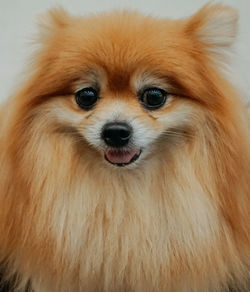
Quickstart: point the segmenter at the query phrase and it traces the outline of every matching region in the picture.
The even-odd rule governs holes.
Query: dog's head
[[[98,158],[99,162],[109,165],[134,167],[153,156],[160,158],[162,151],[192,139],[198,124],[202,123],[208,114],[222,110],[225,101],[217,85],[224,82],[214,64],[232,44],[236,34],[237,15],[233,9],[217,5],[207,5],[190,18],[176,21],[143,16],[134,12],[117,12],[86,17],[72,17],[62,10],[51,10],[45,19],[42,36],[42,48],[35,65],[35,72],[24,89],[20,103],[27,108],[32,108],[32,118],[41,122],[36,123],[35,131],[56,132],[80,143],[86,152],[94,159]]]

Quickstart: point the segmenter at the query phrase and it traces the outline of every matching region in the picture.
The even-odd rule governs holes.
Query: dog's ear
[[[71,17],[69,13],[64,10],[61,6],[60,6],[53,8],[44,13],[43,13],[38,16],[38,20],[40,29],[40,36],[44,37],[45,38],[57,33],[67,27],[70,23],[72,18]]]
[[[231,7],[217,4],[208,4],[203,7],[196,13],[190,17],[187,21],[185,28],[185,32],[195,40],[204,45],[204,48],[212,52],[221,54],[230,48],[236,39],[238,27],[238,15],[237,11]]]

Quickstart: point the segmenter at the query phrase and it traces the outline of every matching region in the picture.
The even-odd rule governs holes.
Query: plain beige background
[[[59,1],[51,0],[0,0],[0,97],[0,101],[5,99],[15,91],[23,77],[23,71],[29,59],[29,55],[32,51],[31,41],[36,31],[36,16],[49,8],[59,4],[74,14],[84,14],[110,10],[116,8],[123,9],[121,8],[135,9],[139,11],[157,16],[172,18],[186,17],[194,12],[207,2],[203,0],[128,0],[124,1],[120,0],[115,1],[105,0],[63,0]],[[219,2],[230,5],[238,9],[240,14],[240,18],[239,35],[236,50],[237,53],[235,73],[235,78],[250,100],[250,0],[225,0]]]

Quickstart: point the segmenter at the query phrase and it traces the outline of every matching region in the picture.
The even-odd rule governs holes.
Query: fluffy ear
[[[238,14],[236,10],[228,6],[224,6],[217,4],[207,4],[196,13],[192,16],[188,20],[186,28],[186,32],[193,37],[195,37],[196,41],[200,41],[207,49],[217,53],[221,53],[232,46],[236,38],[238,27]]]
[[[58,32],[58,30],[62,29],[68,26],[69,22],[70,24],[71,17],[63,8],[59,6],[51,9],[44,13],[40,15],[38,19],[39,23],[40,30],[43,37],[50,36],[52,32]]]

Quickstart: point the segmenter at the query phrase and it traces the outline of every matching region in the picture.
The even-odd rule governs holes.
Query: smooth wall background
[[[77,14],[81,14],[94,13],[114,9],[121,8],[135,9],[142,12],[156,16],[172,18],[179,18],[188,16],[193,13],[206,3],[208,2],[204,0],[118,0],[60,0],[0,0],[0,101],[4,100],[14,92],[24,77],[25,63],[29,62],[29,55],[32,51],[32,43],[36,30],[37,15],[54,6],[61,5],[72,13]],[[236,65],[234,77],[240,87],[246,94],[250,101],[250,0],[225,0],[219,2],[221,3],[233,6],[239,10],[240,17],[238,42],[236,48]]]

